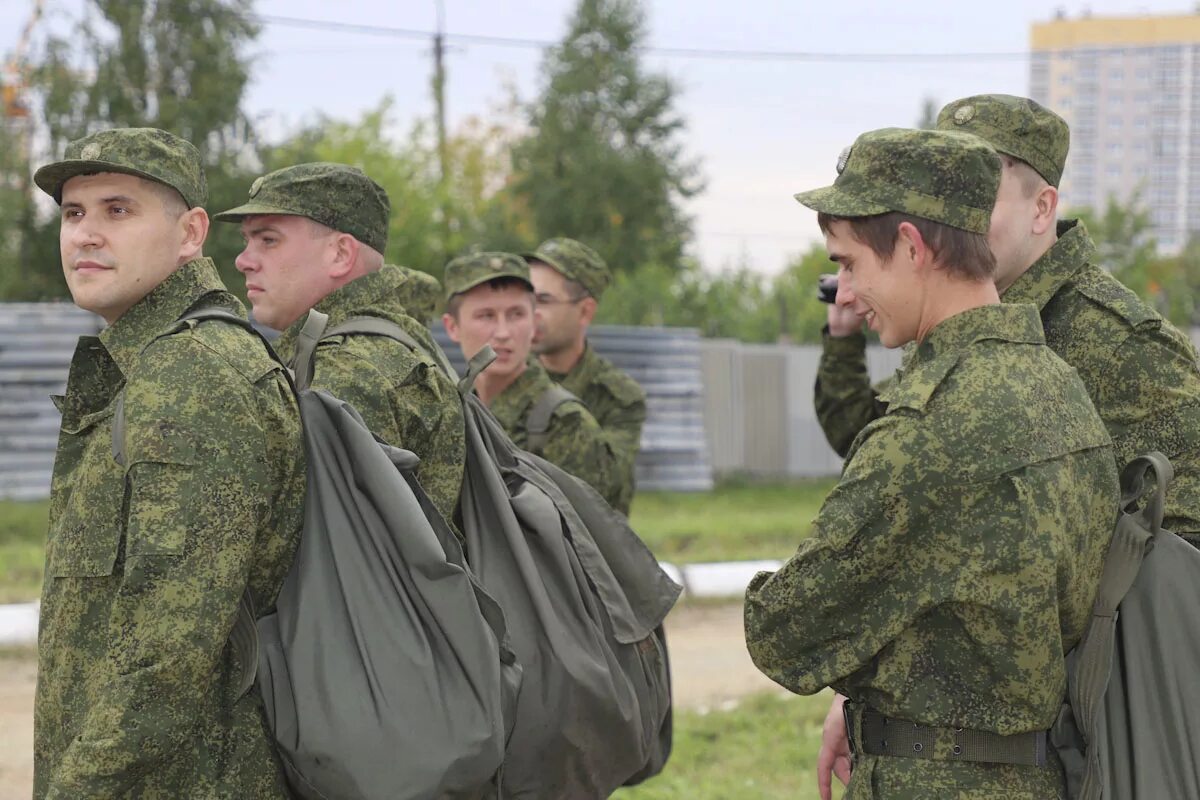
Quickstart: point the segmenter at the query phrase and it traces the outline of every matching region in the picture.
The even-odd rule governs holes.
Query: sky
[[[915,125],[926,96],[940,103],[985,91],[1026,95],[1029,81],[1028,43],[1031,23],[1051,20],[1060,8],[1068,16],[1190,13],[1197,4],[1159,0],[1069,2],[910,0],[903,4],[849,0],[818,2],[799,0],[646,0],[650,48],[819,53],[821,58],[782,60],[700,59],[650,53],[644,57],[646,68],[669,75],[679,87],[677,107],[688,125],[683,139],[686,155],[699,159],[706,189],[686,204],[696,233],[691,251],[710,271],[744,264],[766,275],[780,272],[792,257],[820,240],[814,213],[798,205],[791,195],[832,182],[837,155],[862,132],[881,127]],[[394,98],[398,131],[431,114],[431,42],[267,22],[253,50],[253,78],[244,105],[267,135],[277,135],[321,113],[352,120],[389,94]],[[493,115],[513,90],[522,101],[534,98],[541,87],[541,51],[535,47],[505,47],[473,42],[451,44],[446,60],[448,121],[452,128],[469,117]],[[556,42],[564,35],[575,0],[444,0],[446,33]],[[437,27],[437,0],[256,0],[255,11],[263,15],[425,31]],[[12,49],[33,0],[0,0],[0,53]],[[46,0],[45,25],[55,26],[76,15],[84,0]],[[953,60],[916,58],[927,54],[969,54]],[[866,60],[861,55],[903,56]]]

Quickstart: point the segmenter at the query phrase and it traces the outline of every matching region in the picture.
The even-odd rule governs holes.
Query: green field
[[[631,524],[660,559],[674,563],[760,559],[785,559],[794,552],[799,542],[808,535],[811,522],[833,483],[833,479],[779,483],[724,482],[708,493],[640,492],[634,502]],[[40,591],[48,503],[4,502],[0,502],[0,603],[35,599]]]
[[[830,695],[826,692],[810,697],[774,694],[753,695],[734,709],[706,713],[684,712],[675,716],[675,736],[673,754],[662,774],[648,781],[645,785],[616,792],[615,800],[817,800],[815,765],[823,720],[829,708]],[[834,798],[841,796],[835,788]]]
[[[631,525],[660,559],[674,563],[788,558],[809,533],[811,524],[825,496],[837,481],[833,479],[779,483],[724,482],[711,492],[692,494],[655,492],[639,493],[633,502]]]
[[[39,596],[44,564],[43,553],[49,502],[22,502],[0,501],[0,603],[4,603],[35,599]]]

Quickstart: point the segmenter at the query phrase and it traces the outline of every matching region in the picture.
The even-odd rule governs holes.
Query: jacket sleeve
[[[617,479],[619,483],[617,494],[612,506],[628,516],[632,501],[636,478],[636,466],[637,456],[640,449],[642,431],[647,415],[645,399],[643,395],[630,402],[620,406],[606,417],[603,432],[617,458]]]
[[[882,417],[887,407],[878,401],[878,396],[887,382],[874,387],[870,383],[866,361],[866,337],[860,332],[847,337],[832,337],[826,328],[823,334],[823,348],[814,389],[814,402],[818,421],[830,445],[839,455],[845,458],[859,432],[875,419]]]
[[[577,401],[571,401],[560,406],[553,415],[547,434],[547,442],[541,455],[567,472],[583,480],[599,492],[611,506],[617,507],[622,493],[622,460],[613,443],[583,404]]]
[[[941,582],[929,582],[920,565],[926,558],[923,541],[932,524],[930,506],[922,498],[920,480],[939,481],[919,467],[912,456],[922,442],[917,421],[890,416],[871,424],[839,483],[827,498],[815,520],[812,534],[777,572],[757,574],[745,595],[745,633],[748,650],[759,669],[774,681],[799,694],[813,694],[868,665],[881,650],[940,600]],[[954,553],[941,553],[942,566],[952,566]]]
[[[94,699],[80,729],[50,780],[47,797],[75,800],[137,795],[140,782],[191,746],[200,711],[233,707],[237,664],[226,644],[255,558],[257,537],[273,494],[264,432],[249,380],[216,354],[186,336],[155,342],[142,359],[144,365],[125,387],[126,461],[124,531],[124,567],[109,618],[95,621],[107,628],[108,646],[97,671]]]

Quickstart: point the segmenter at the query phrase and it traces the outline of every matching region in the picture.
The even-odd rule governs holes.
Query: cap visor
[[[858,217],[871,216],[888,213],[894,210],[887,206],[871,202],[858,195],[848,193],[835,185],[795,194],[795,199],[803,205],[818,212],[840,217]]]
[[[518,280],[524,283],[529,287],[530,291],[535,290],[529,279],[520,273],[504,271],[499,271],[483,276],[477,278],[465,284],[449,295],[463,294],[479,286],[494,280],[505,278],[509,278]]]
[[[230,222],[239,222],[250,216],[267,215],[308,216],[293,210],[270,204],[250,202],[216,214],[212,217],[215,221]]]
[[[109,162],[76,159],[56,162],[41,167],[34,174],[33,178],[36,185],[44,192],[54,198],[56,202],[61,203],[62,188],[68,180],[74,177],[106,173],[127,174],[164,185],[171,186],[155,176],[143,171]]]
[[[519,255],[527,262],[534,260],[539,261],[548,265],[558,272],[565,276],[570,277],[569,273],[564,268],[561,263],[541,253],[536,252],[524,253]]]

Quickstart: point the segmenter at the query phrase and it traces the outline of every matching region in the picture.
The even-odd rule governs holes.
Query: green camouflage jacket
[[[558,406],[551,419],[544,450],[537,454],[592,486],[612,505],[620,498],[623,489],[620,477],[620,459],[611,442],[593,416],[581,402],[573,400]],[[542,366],[531,360],[523,373],[491,402],[489,408],[518,447],[526,448],[528,444],[527,418],[534,404],[553,383]]]
[[[1003,294],[1005,303],[1031,303],[1039,307],[1048,346],[1078,372],[1112,438],[1119,468],[1141,453],[1156,450],[1168,455],[1175,469],[1175,479],[1168,492],[1165,527],[1193,539],[1200,534],[1200,375],[1196,351],[1187,337],[1103,269],[1094,265],[1095,249],[1082,223],[1067,220],[1059,224],[1059,241]],[[831,445],[844,456],[858,432],[871,420],[883,414],[877,387],[870,386],[865,367],[865,338],[857,335],[841,339],[826,336],[815,391],[817,415]]]
[[[463,411],[456,387],[431,355],[434,347],[428,328],[407,314],[400,291],[407,286],[407,276],[398,267],[388,266],[359,278],[325,297],[315,308],[329,315],[328,330],[352,317],[377,317],[397,324],[429,350],[418,354],[400,342],[380,336],[358,335],[332,338],[320,344],[316,352],[312,389],[323,389],[352,405],[361,415],[371,431],[389,444],[413,451],[422,460],[417,472],[421,484],[447,521],[453,521],[463,478],[465,447]],[[278,348],[289,364],[294,357],[296,340],[306,318],[302,317],[278,340]]]
[[[581,400],[595,418],[619,459],[620,492],[612,506],[628,516],[635,489],[635,476],[636,459],[640,445],[642,428],[646,418],[646,394],[636,382],[587,345],[582,356],[569,372],[562,374],[548,371],[549,376]]]
[[[942,322],[913,353],[907,370],[884,394],[889,413],[868,425],[857,439],[841,479],[820,510],[811,536],[777,573],[759,573],[747,589],[745,617],[747,647],[762,672],[792,691],[808,695],[828,686],[891,717],[939,727],[956,727],[1010,734],[1049,729],[1057,717],[1067,684],[1063,654],[1076,644],[1088,619],[1119,502],[1117,475],[1109,439],[1077,375],[1047,347],[1034,306],[993,305],[967,311]],[[847,798],[1060,798],[1061,764],[1048,769],[861,755],[856,764]]]
[[[55,399],[63,417],[54,469],[39,637],[39,671],[35,709],[35,798],[286,798],[281,771],[267,732],[257,689],[238,700],[235,692],[242,668],[227,641],[248,583],[261,613],[269,613],[293,556],[302,523],[305,467],[298,408],[283,371],[255,336],[226,322],[206,321],[166,338],[156,338],[192,306],[218,306],[245,316],[243,308],[220,282],[211,261],[202,258],[180,268],[97,337],[81,336],[70,369],[66,395]],[[114,461],[111,433],[116,398],[123,388],[125,469]]]

